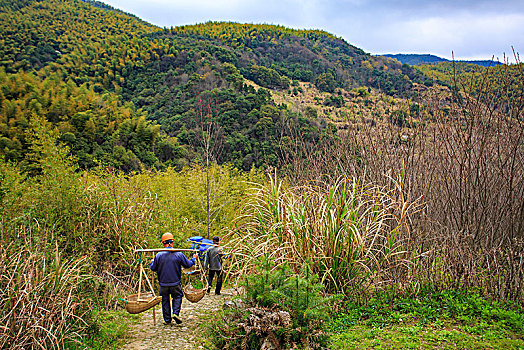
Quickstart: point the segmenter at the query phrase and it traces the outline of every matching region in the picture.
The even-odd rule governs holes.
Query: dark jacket
[[[214,246],[210,248],[206,251],[206,252],[204,260],[204,268],[207,270],[222,270],[222,258],[226,258],[229,257],[225,255],[221,247]]]
[[[189,268],[194,265],[196,259],[192,258],[189,261],[184,254],[180,252],[168,252],[164,251],[158,253],[150,265],[151,270],[157,272],[159,283],[160,286],[165,287],[175,286],[181,284],[181,267]]]

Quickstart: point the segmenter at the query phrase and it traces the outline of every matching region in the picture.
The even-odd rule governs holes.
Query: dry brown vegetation
[[[82,298],[82,285],[87,277],[82,271],[86,264],[85,257],[67,260],[57,250],[53,257],[47,257],[43,251],[31,249],[32,242],[25,241],[26,248],[15,249],[10,245],[0,247],[0,258],[2,262],[0,269],[1,282],[0,299],[2,303],[2,311],[0,319],[0,349],[27,349],[31,348],[54,349],[63,349],[67,344],[80,343],[82,339],[81,333],[86,327],[86,322],[81,318],[88,313],[89,302]]]
[[[391,112],[383,116],[383,123],[369,123],[363,117],[357,127],[347,128],[336,141],[323,139],[317,146],[301,142],[299,133],[294,142],[288,143],[283,153],[287,158],[286,174],[292,185],[290,189],[271,183],[258,195],[268,194],[250,214],[252,220],[247,232],[254,233],[253,243],[260,255],[264,249],[274,255],[281,253],[299,265],[309,259],[329,283],[336,280],[335,290],[345,292],[353,279],[352,271],[357,267],[371,285],[377,286],[376,282],[408,286],[415,289],[423,283],[430,283],[440,288],[477,288],[497,299],[523,301],[524,230],[524,121],[522,97],[506,94],[499,80],[496,87],[490,84],[490,76],[485,76],[481,90],[466,83],[451,89],[432,89],[424,91],[424,99],[419,105],[409,100],[403,105],[405,113]],[[333,188],[338,188],[341,177],[343,182],[360,179],[355,183],[380,189],[366,198],[379,198],[376,193],[387,194],[394,204],[390,207],[380,204],[383,226],[373,230],[347,228],[360,219],[366,220],[366,211],[348,217],[345,204],[332,210],[323,210]],[[378,253],[369,256],[357,255],[353,261],[342,267],[344,279],[332,278],[333,267],[320,261],[334,262],[338,257],[346,263],[348,252],[367,250]],[[341,222],[337,238],[329,233],[331,218],[328,214],[335,216]],[[351,186],[334,195],[338,201],[354,193],[360,186]],[[396,249],[391,252],[396,258],[390,265],[387,254],[382,253],[392,238]],[[276,235],[277,239],[266,248],[259,244],[262,235]],[[383,263],[374,270],[368,264],[374,260]],[[361,208],[378,207],[372,199]],[[350,203],[357,206],[363,201],[357,196]],[[328,252],[342,242],[339,253]],[[423,202],[421,210],[407,210]],[[378,237],[369,240],[354,237]]]
[[[296,82],[296,87],[291,86],[289,90],[279,91],[272,91],[272,95],[275,103],[285,105],[288,110],[301,113],[309,117],[319,117],[335,124],[340,129],[357,128],[364,121],[368,123],[376,123],[387,122],[389,115],[404,111],[410,114],[410,107],[413,101],[403,98],[389,96],[375,89],[363,87],[353,89],[348,91],[343,89],[338,89],[335,94],[320,91],[312,83]],[[415,84],[414,91],[421,93],[427,93],[428,90],[440,90],[449,91],[446,87],[438,86],[428,88],[423,85]],[[327,102],[333,96],[341,98],[341,106],[334,105]],[[411,123],[418,122],[412,118]],[[252,87],[257,84],[251,83]],[[295,87],[299,89],[294,92]]]

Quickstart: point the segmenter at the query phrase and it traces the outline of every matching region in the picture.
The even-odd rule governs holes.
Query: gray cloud
[[[160,26],[173,26],[206,22],[210,20],[281,24],[289,27],[321,29],[342,37],[352,44],[372,53],[432,53],[449,59],[453,50],[456,58],[475,59],[489,59],[493,55],[502,58],[503,52],[510,53],[512,45],[517,50],[524,48],[524,0],[495,1],[479,0],[336,0],[181,0],[102,0],[113,6],[134,14],[145,20]]]

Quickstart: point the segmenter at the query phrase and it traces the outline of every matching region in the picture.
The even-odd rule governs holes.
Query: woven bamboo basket
[[[135,314],[143,312],[155,306],[161,302],[161,296],[156,296],[152,293],[142,293],[136,294],[129,295],[125,298],[126,304],[126,311],[131,314]]]
[[[204,296],[207,290],[207,286],[202,289],[198,289],[194,288],[190,283],[184,287],[183,291],[186,298],[188,300],[191,302],[195,303],[201,300]]]

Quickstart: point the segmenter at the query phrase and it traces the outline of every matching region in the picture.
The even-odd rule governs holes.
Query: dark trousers
[[[170,323],[172,319],[171,314],[171,307],[174,314],[178,316],[180,313],[181,306],[183,295],[183,291],[181,285],[166,287],[160,286],[159,293],[162,297],[161,302],[162,306],[163,318],[166,323]],[[172,298],[172,305],[171,305],[170,298]]]
[[[215,292],[215,294],[219,295],[222,287],[223,279],[223,271],[221,270],[209,270],[208,283],[208,294],[211,289],[213,279],[216,273],[217,278]]]

